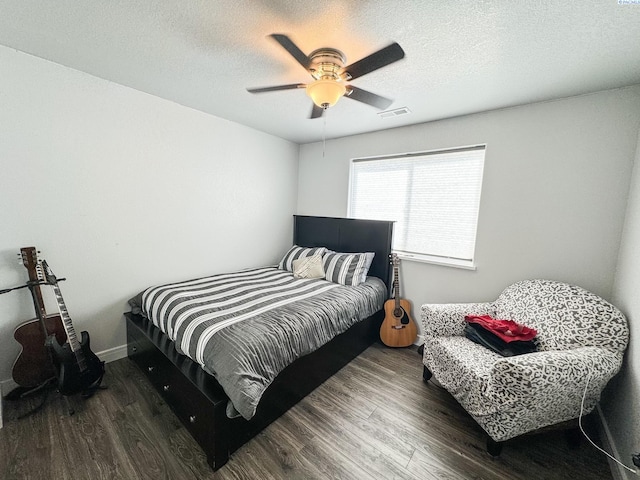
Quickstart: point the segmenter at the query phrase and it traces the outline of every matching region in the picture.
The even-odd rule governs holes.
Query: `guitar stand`
[[[23,419],[39,411],[45,404],[48,398],[51,388],[55,383],[55,377],[52,377],[41,384],[34,387],[17,387],[3,397],[8,401],[17,401],[44,390],[44,394],[41,402],[30,410],[18,416],[17,419]]]
[[[103,390],[109,388],[101,383],[103,380],[105,371],[104,367],[105,361],[101,362],[102,368],[102,373],[98,379],[94,382],[88,388],[81,392],[81,396],[86,399],[91,397],[98,390]]]
[[[98,386],[88,388],[88,389],[80,393],[80,396],[85,400],[93,396],[94,393],[98,390],[103,390],[108,388],[107,386],[97,385]],[[75,409],[68,398],[75,395],[65,395],[59,394],[64,400],[68,415],[71,416],[75,414]]]
[[[52,377],[38,386],[30,388],[22,387],[17,387],[6,395],[4,399],[8,401],[16,401],[37,393],[44,390],[42,401],[37,405],[28,411],[16,417],[17,421],[26,418],[40,411],[45,405],[49,397],[50,391],[57,387],[56,378]],[[88,388],[80,393],[81,397],[86,400],[95,394],[96,390],[103,390],[109,388],[105,385],[101,385],[102,377],[95,382]],[[58,390],[58,394],[64,401],[68,415],[71,416],[75,413],[75,409],[69,399],[70,395],[61,395]]]
[[[22,399],[28,396],[38,392],[43,389],[49,386],[53,382],[55,381],[55,377],[51,377],[40,384],[33,387],[25,387],[19,386],[15,388],[4,396],[3,398],[8,401],[14,401]]]
[[[61,395],[61,396],[64,400],[66,407],[68,415],[68,416],[72,416],[75,412],[75,410],[71,404],[69,400],[69,396],[65,395]]]
[[[108,388],[106,385],[100,385],[93,387],[86,390],[81,393],[81,397],[85,399],[89,398],[95,394],[97,390],[104,390]]]
[[[94,384],[90,386],[86,389],[81,392],[80,391],[80,395],[85,401],[91,397],[99,390],[104,390],[108,388],[106,385],[101,385],[102,379],[102,375]],[[64,399],[67,410],[69,416],[71,416],[76,412],[69,400],[70,395],[61,395]]]

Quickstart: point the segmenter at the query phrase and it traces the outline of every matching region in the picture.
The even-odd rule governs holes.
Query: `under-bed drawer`
[[[149,338],[145,333],[145,325],[127,318],[128,355],[140,368],[172,410],[199,444],[213,446],[216,452],[205,452],[214,468],[218,468],[225,462],[228,455],[228,447],[216,444],[214,433],[219,436],[226,427],[226,405],[228,400],[220,386],[195,363],[185,356],[178,354],[173,345],[164,335]]]
[[[214,407],[209,401],[180,370],[171,365],[161,364],[157,373],[152,381],[166,402],[198,442],[212,442],[211,434],[214,428],[224,428],[216,423]],[[223,409],[226,409],[226,401]]]
[[[146,365],[153,363],[152,358],[158,353],[156,348],[154,346],[144,335],[139,329],[127,327],[127,347],[128,357],[137,363],[143,371]]]

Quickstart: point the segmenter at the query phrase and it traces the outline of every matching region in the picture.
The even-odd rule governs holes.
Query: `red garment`
[[[517,323],[511,320],[503,320],[495,319],[488,315],[484,315],[480,316],[476,315],[465,315],[465,320],[470,323],[475,323],[480,325],[487,330],[493,333],[505,342],[522,341],[529,341],[536,337],[537,333],[536,330]]]

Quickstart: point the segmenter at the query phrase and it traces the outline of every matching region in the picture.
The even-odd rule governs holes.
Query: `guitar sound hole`
[[[403,315],[403,310],[401,308],[397,308],[396,310],[395,308],[393,313],[395,318],[401,318]]]

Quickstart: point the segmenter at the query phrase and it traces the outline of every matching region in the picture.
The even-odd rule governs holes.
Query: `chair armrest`
[[[620,369],[622,362],[622,354],[604,348],[592,346],[560,351],[543,351],[499,359],[493,366],[486,393],[503,401],[524,402],[531,404],[538,402],[571,405],[579,404],[589,378],[585,408],[587,413],[593,408],[606,384]]]
[[[460,336],[464,335],[465,322],[464,317],[471,314],[476,315],[495,315],[495,311],[493,302],[487,302],[483,303],[434,304],[425,304],[421,306],[422,331],[424,335],[439,336]]]

